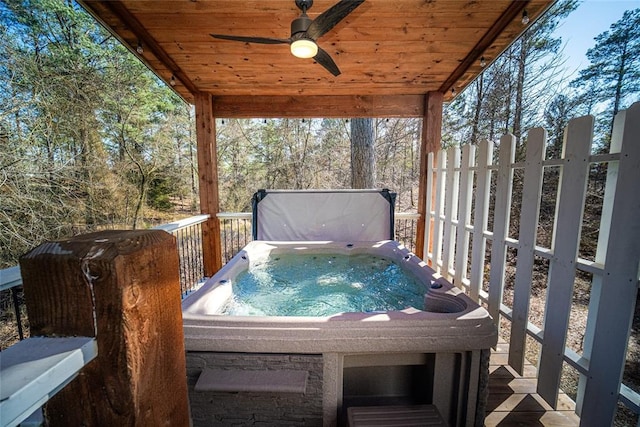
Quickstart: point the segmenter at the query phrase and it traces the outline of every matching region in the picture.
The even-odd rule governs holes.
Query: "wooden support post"
[[[187,394],[185,356],[181,309],[178,257],[174,236],[158,230],[98,232],[42,245],[23,256],[20,262],[32,336],[84,336],[97,338],[98,356],[81,371],[79,376],[51,399],[46,407],[46,415],[51,426],[108,425],[112,426],[155,425],[188,426],[190,421]]]
[[[220,238],[220,225],[216,215],[219,211],[218,172],[217,167],[216,130],[213,114],[212,95],[204,93],[196,93],[195,98],[196,124],[200,206],[201,213],[210,215],[209,219],[202,224],[203,234],[203,263],[205,276],[210,277],[222,267],[222,260]]]
[[[440,92],[430,92],[426,94],[422,132],[420,154],[420,167],[418,211],[420,218],[418,219],[416,241],[416,254],[425,260],[429,242],[424,242],[426,211],[425,213],[426,199],[426,191],[427,185],[432,185],[432,177],[427,177],[427,155],[431,152],[436,153],[441,147],[442,118],[443,108],[443,94]]]

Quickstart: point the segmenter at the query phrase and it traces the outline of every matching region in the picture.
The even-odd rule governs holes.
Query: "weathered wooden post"
[[[83,235],[62,241],[43,244],[22,257],[20,262],[32,336],[97,336],[98,356],[83,369],[78,377],[50,400],[46,407],[46,417],[52,426],[106,425],[115,426],[189,426],[184,345],[181,313],[178,258],[174,237],[164,231],[147,230],[143,231],[107,231]]]

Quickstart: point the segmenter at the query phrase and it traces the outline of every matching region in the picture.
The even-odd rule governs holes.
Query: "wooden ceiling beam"
[[[352,90],[344,89],[336,90],[333,95],[326,95],[326,92],[319,90],[312,90],[302,87],[296,87],[291,90],[285,91],[281,89],[265,88],[261,87],[257,88],[259,95],[256,94],[250,90],[246,90],[244,87],[236,86],[229,88],[225,86],[215,86],[217,87],[207,86],[202,88],[202,92],[215,93],[215,96],[236,96],[241,97],[246,96],[295,96],[358,96],[352,94],[357,93],[361,96],[421,96],[427,91],[423,88],[418,88],[411,90],[405,87],[393,87],[383,88],[379,90],[373,90],[365,85],[359,85]],[[437,87],[430,88],[435,91]],[[404,95],[396,95],[401,92]]]
[[[317,117],[336,118],[367,117],[422,117],[424,113],[424,103],[425,95],[353,96],[315,96],[302,95],[298,96],[213,96],[213,117],[224,118],[313,118]]]

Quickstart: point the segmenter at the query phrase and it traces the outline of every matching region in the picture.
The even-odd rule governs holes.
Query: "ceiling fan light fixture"
[[[295,0],[295,4],[302,12],[300,16],[291,22],[291,36],[287,38],[260,37],[223,34],[209,34],[214,38],[245,43],[268,44],[278,45],[289,43],[292,55],[301,58],[312,58],[335,77],[339,76],[341,72],[328,52],[319,47],[316,43],[318,39],[331,30],[354,10],[366,0],[340,0],[313,19],[309,18],[306,12],[313,4],[313,0]]]
[[[317,44],[313,41],[308,39],[299,39],[291,43],[290,48],[293,55],[299,58],[312,58],[316,56],[318,52],[318,48]]]

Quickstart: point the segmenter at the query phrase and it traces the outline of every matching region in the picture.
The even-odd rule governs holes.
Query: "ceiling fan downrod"
[[[296,0],[295,2],[297,7],[302,11],[302,14],[291,22],[291,37],[298,33],[305,32],[307,31],[312,22],[312,20],[307,16],[306,11],[313,5],[313,0]]]
[[[313,5],[313,0],[295,0],[295,3],[298,8],[304,13]]]

